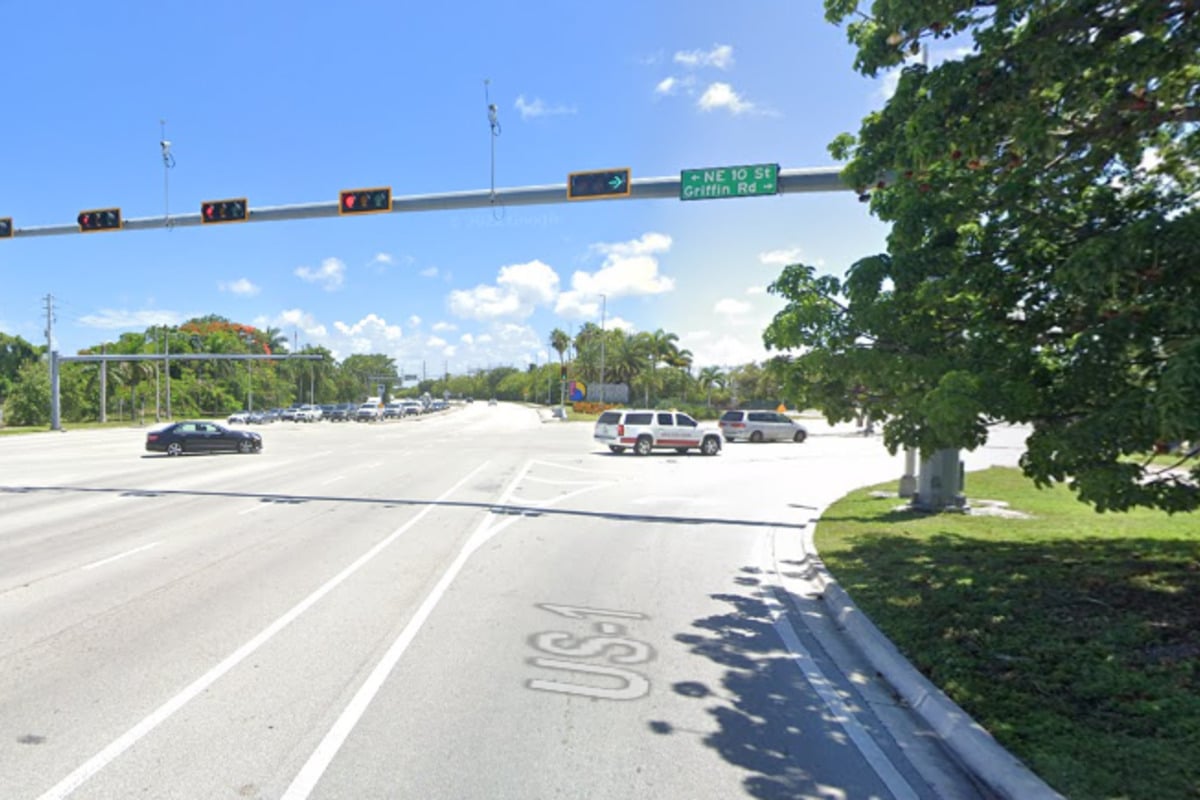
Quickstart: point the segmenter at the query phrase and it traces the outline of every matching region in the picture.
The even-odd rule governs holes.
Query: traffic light
[[[231,222],[245,222],[248,218],[248,206],[246,198],[202,202],[201,207],[201,220],[203,224]]]
[[[81,232],[95,232],[121,229],[123,225],[120,208],[111,208],[79,212],[77,220]]]
[[[0,239],[5,238],[11,238],[13,234],[12,218],[0,218]]]
[[[346,190],[340,192],[339,205],[339,214],[353,214],[391,212],[392,206],[391,187]]]
[[[570,173],[568,179],[567,196],[569,200],[609,198],[614,197],[628,197],[630,193],[630,168],[613,169]]]
[[[564,381],[567,379],[567,368],[564,363],[560,367],[560,379]]]

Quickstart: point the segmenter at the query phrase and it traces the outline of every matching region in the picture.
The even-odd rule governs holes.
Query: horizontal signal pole
[[[391,213],[455,210],[493,207],[569,203],[567,183],[541,186],[519,187],[447,193],[392,197]],[[778,174],[778,194],[852,191],[840,176],[841,168],[835,167],[781,169]],[[340,216],[340,203],[336,199],[328,202],[249,208],[246,222],[267,222]],[[627,197],[616,197],[609,201],[657,199],[680,199],[681,177],[632,178]],[[147,217],[123,220],[123,230],[153,230],[204,225],[201,213],[169,216]],[[72,223],[13,229],[12,237],[54,236],[80,233],[79,224]]]

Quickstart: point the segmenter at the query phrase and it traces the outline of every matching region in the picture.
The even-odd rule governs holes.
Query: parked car
[[[356,408],[353,404],[344,403],[332,406],[330,411],[326,412],[325,416],[330,422],[343,421],[347,421],[352,418]]]
[[[412,416],[421,415],[425,410],[424,405],[418,401],[412,400],[404,401],[400,404],[403,416]]]
[[[288,408],[280,410],[280,419],[283,421],[296,421],[300,406],[299,405],[295,405]]]
[[[805,427],[786,415],[775,411],[743,410],[727,410],[721,417],[718,423],[721,431],[727,441],[747,440],[751,442],[782,441],[804,442],[807,437],[807,431]]]
[[[355,414],[355,420],[359,422],[371,422],[378,421],[381,417],[381,411],[379,405],[374,402],[368,402],[360,405]]]
[[[403,403],[399,401],[392,401],[385,405],[383,412],[384,419],[398,418],[402,417],[404,413]]]
[[[322,419],[323,413],[320,406],[311,404],[304,404],[297,409],[294,418],[296,422],[316,422]]]
[[[673,449],[683,454],[693,448],[699,449],[702,454],[711,456],[720,452],[724,441],[719,428],[698,422],[687,414],[669,411],[641,409],[612,409],[602,413],[595,424],[594,439],[618,454],[630,447],[636,455],[649,455],[653,449]]]
[[[254,453],[261,452],[263,444],[261,435],[251,431],[233,430],[217,423],[201,421],[181,421],[147,432],[145,450],[153,452],[165,452],[169,457],[187,453],[203,453],[225,451],[244,453]]]
[[[246,424],[250,422],[250,412],[246,411],[238,411],[230,415],[227,420],[227,424]]]

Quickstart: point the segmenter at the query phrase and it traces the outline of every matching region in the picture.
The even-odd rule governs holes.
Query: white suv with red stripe
[[[654,449],[673,449],[683,454],[693,447],[705,455],[716,455],[722,449],[723,437],[718,427],[699,423],[687,414],[672,411],[635,409],[604,411],[597,421],[593,438],[617,454],[629,448],[637,455],[647,455]]]

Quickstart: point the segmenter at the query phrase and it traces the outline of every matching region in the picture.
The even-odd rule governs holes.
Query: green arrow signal
[[[610,187],[614,190],[619,190],[623,183],[623,178],[619,175],[614,175],[608,183]]]

